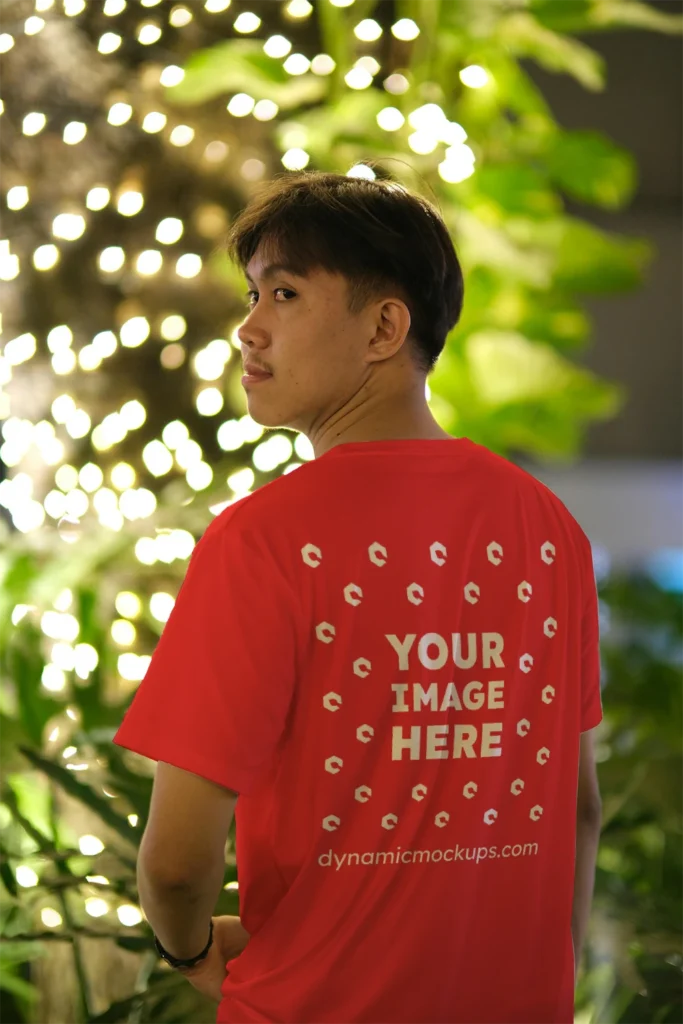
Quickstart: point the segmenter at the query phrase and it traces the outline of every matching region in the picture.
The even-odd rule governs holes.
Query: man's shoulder
[[[492,472],[499,474],[500,479],[509,479],[524,493],[537,496],[546,508],[551,508],[558,517],[567,524],[569,530],[575,534],[581,543],[590,545],[590,541],[580,524],[560,497],[546,484],[529,469],[485,448],[487,458],[486,460]]]
[[[306,489],[313,462],[300,464],[290,471],[263,484],[252,492],[223,505],[204,533],[204,537],[225,534],[238,534],[246,531],[266,529],[272,531],[274,521],[286,517],[288,511],[298,506],[302,493]]]

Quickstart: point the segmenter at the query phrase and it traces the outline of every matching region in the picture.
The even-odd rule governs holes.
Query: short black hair
[[[227,240],[228,255],[244,270],[261,244],[271,260],[288,265],[302,277],[315,268],[343,275],[349,284],[349,311],[355,313],[388,287],[395,288],[411,313],[410,343],[412,355],[419,370],[427,374],[433,370],[450,330],[458,323],[463,305],[463,276],[453,242],[438,210],[426,199],[392,180],[364,178],[320,172],[279,175],[260,190],[231,225]]]

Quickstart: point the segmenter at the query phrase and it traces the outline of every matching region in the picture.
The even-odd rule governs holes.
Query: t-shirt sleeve
[[[222,522],[215,520],[195,547],[175,604],[144,676],[112,742],[157,761],[164,761],[245,795],[256,789],[269,773],[285,730],[296,678],[296,631],[293,617],[296,604],[289,584],[255,531],[237,527],[237,516]]]
[[[582,648],[581,657],[581,720],[580,731],[584,732],[598,725],[603,717],[600,686],[601,672],[599,641],[599,614],[597,590],[590,544],[587,540],[588,549],[587,564],[584,577],[584,609],[582,618],[581,637]]]

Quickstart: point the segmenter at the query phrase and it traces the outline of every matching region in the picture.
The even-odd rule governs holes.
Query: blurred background
[[[593,915],[577,989],[576,1022],[682,1021],[681,701],[683,560],[681,444],[681,3],[628,0],[31,0],[4,0],[0,6],[1,101],[0,566],[0,997],[4,1022],[213,1021],[216,1008],[158,959],[136,897],[135,859],[149,804],[154,763],[110,744],[172,608],[193,547],[214,515],[234,500],[313,457],[308,440],[287,430],[264,430],[247,415],[235,330],[245,315],[246,282],[225,257],[221,242],[231,221],[263,180],[306,168],[398,180],[436,202],[454,238],[466,276],[465,311],[427,385],[429,403],[441,426],[524,466],[557,493],[591,538],[600,602],[603,705],[598,764],[604,808]],[[218,913],[239,913],[233,825]]]

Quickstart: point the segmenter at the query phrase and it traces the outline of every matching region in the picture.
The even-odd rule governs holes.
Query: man
[[[572,1022],[575,978],[590,910],[600,821],[592,732],[601,720],[597,599],[589,539],[555,495],[530,474],[465,437],[453,438],[437,425],[425,401],[425,381],[462,309],[461,269],[444,223],[433,206],[394,183],[315,173],[280,178],[266,187],[232,226],[229,249],[249,281],[249,314],[240,329],[249,413],[261,425],[298,430],[310,440],[316,458],[232,504],[212,522],[195,549],[172,615],[115,741],[159,762],[138,868],[142,904],[163,951],[190,962],[188,980],[220,1001],[218,1022]],[[222,937],[200,961],[223,876],[224,846],[237,796],[236,823],[241,933],[225,918],[212,918]]]

